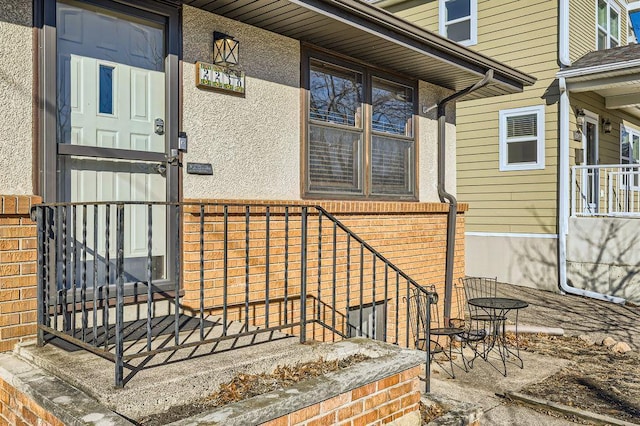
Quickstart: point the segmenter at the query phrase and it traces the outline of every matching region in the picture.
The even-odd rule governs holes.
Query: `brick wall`
[[[382,425],[418,411],[420,398],[419,379],[420,367],[413,368],[340,394],[334,397],[265,423],[264,426],[284,426],[303,425],[308,426],[341,425],[345,426],[368,425]]]
[[[51,413],[40,406],[27,395],[19,391],[9,383],[1,379],[0,380],[0,423],[4,424],[20,426],[31,426],[35,425],[42,426],[63,426],[64,424]]]
[[[227,209],[227,280],[228,320],[236,320],[258,326],[275,326],[299,321],[300,279],[300,244],[301,232],[300,209],[290,209],[288,229],[285,233],[284,209],[271,202],[268,222],[266,208],[254,206],[249,211],[249,265],[247,273],[246,258],[247,217],[245,207]],[[316,211],[310,208],[308,217],[307,286],[307,318],[315,317],[346,332],[346,311],[359,304],[386,303],[387,323],[387,341],[404,343],[406,339],[406,281],[397,278],[395,273],[378,260],[375,265],[372,256],[364,249],[362,258],[358,243],[338,228],[334,234],[334,225],[327,219],[320,220]],[[434,285],[441,295],[444,290],[446,241],[447,205],[438,203],[352,202],[325,202],[320,204],[389,260],[423,286]],[[224,210],[218,206],[207,206],[204,211],[204,253],[204,309],[215,315],[221,314],[224,276]],[[200,208],[195,206],[185,213],[184,256],[184,306],[198,311],[200,296]],[[457,222],[454,280],[464,275],[464,212],[467,206],[463,204]],[[319,326],[310,326],[307,330],[308,338],[321,341],[336,339],[334,334]],[[269,314],[267,319],[265,302],[269,299]],[[295,334],[300,331],[294,327],[291,331]],[[269,258],[269,269],[267,274],[267,254]],[[232,203],[245,201],[218,201]],[[306,205],[319,204],[308,201]],[[269,228],[267,245],[267,221]]]
[[[12,350],[15,344],[23,339],[35,337],[36,329],[36,282],[37,250],[36,227],[29,217],[29,212],[31,205],[40,202],[40,197],[0,195],[0,352]]]
[[[275,207],[276,202],[272,202],[269,225],[269,269],[267,275],[266,210],[252,209],[250,216],[249,286],[246,281],[246,218],[243,209],[229,211],[228,240],[228,319],[244,321],[246,316],[254,326],[278,326],[300,320],[300,210],[290,210],[289,232],[285,232],[284,211]],[[308,221],[309,238],[307,287],[308,301],[308,318],[317,317],[341,330],[346,331],[346,312],[355,305],[386,302],[387,324],[387,341],[402,343],[406,340],[406,290],[406,282],[396,288],[396,276],[378,261],[374,269],[372,256],[362,257],[362,276],[359,246],[338,229],[336,233],[336,262],[333,258],[333,225],[325,218],[321,225],[317,214],[310,214]],[[434,284],[439,293],[443,293],[445,268],[447,204],[437,203],[362,202],[320,202],[323,207],[424,287]],[[36,227],[29,217],[30,206],[40,201],[38,197],[0,195],[0,352],[10,350],[22,339],[35,337],[36,328]],[[204,293],[205,309],[211,314],[219,314],[223,290],[223,212],[221,208],[208,207],[205,213]],[[194,207],[184,218],[183,274],[185,294],[183,301],[185,307],[198,311],[200,296],[200,262],[199,207]],[[457,224],[454,278],[464,275],[464,213],[467,205],[462,205]],[[323,327],[310,325],[307,330],[308,338],[323,341],[337,338]],[[267,319],[265,300],[269,300],[269,315]],[[296,334],[301,330],[293,326],[289,331]],[[285,266],[285,250],[290,259]],[[316,205],[317,201],[297,204]],[[250,302],[247,316],[246,300]],[[290,245],[285,248],[285,237]]]

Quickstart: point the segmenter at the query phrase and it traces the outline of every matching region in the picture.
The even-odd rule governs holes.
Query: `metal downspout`
[[[445,288],[444,307],[444,315],[445,323],[447,323],[451,317],[451,308],[453,281],[453,274],[455,243],[456,224],[457,208],[457,199],[453,195],[446,191],[445,185],[446,165],[446,105],[450,102],[458,99],[490,83],[493,78],[493,69],[489,69],[486,73],[483,79],[475,84],[455,93],[439,102],[437,106],[438,128],[438,195],[441,202],[447,201],[449,205],[447,224],[446,253]]]
[[[558,272],[559,286],[562,292],[618,303],[625,303],[625,299],[579,288],[570,286],[567,275],[567,242],[569,227],[569,200],[570,196],[569,183],[570,172],[569,157],[570,134],[569,123],[570,106],[569,95],[564,77],[560,77],[558,81],[560,94],[559,105],[559,147],[558,218]],[[559,61],[562,69],[571,65],[569,45],[569,0],[559,0]]]
[[[559,194],[558,221],[558,272],[559,284],[561,291],[566,293],[598,299],[620,304],[625,303],[625,299],[575,287],[569,284],[567,274],[567,247],[569,212],[569,199],[570,195],[569,186],[569,175],[570,171],[569,160],[569,113],[569,93],[566,86],[565,77],[559,78],[560,99],[559,112],[560,116],[559,123],[560,142],[559,155],[559,185],[558,190]]]

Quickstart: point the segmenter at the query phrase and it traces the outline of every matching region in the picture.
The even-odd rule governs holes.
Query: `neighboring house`
[[[365,3],[353,0],[289,1],[18,0],[2,6],[0,20],[0,352],[12,350],[17,342],[36,336],[45,341],[54,335],[116,361],[116,385],[122,385],[124,323],[129,312],[147,323],[148,345],[130,357],[176,349],[165,342],[158,348],[152,340],[152,316],[162,317],[161,301],[169,304],[165,313],[175,315],[175,346],[179,343],[179,315],[195,316],[220,315],[222,339],[237,333],[288,331],[304,339],[331,340],[359,334],[409,346],[407,298],[420,286],[435,285],[447,312],[453,302],[444,285],[464,274],[464,203],[456,210],[444,199],[455,192],[455,110],[451,106],[438,117],[435,105],[492,74],[491,82],[465,95],[472,100],[519,93],[536,79]],[[447,239],[447,231],[457,224],[457,232]],[[206,340],[203,330],[194,344]]]
[[[466,274],[497,277],[502,281],[544,289],[557,290],[613,300],[640,300],[640,247],[638,240],[640,209],[638,178],[640,127],[640,47],[627,44],[631,26],[625,0],[548,0],[534,1],[438,0],[423,2],[384,0],[375,4],[403,18],[536,76],[538,81],[521,93],[458,103],[457,126],[457,184],[459,200],[470,204],[466,219]]]

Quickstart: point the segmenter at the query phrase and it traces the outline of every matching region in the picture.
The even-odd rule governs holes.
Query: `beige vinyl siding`
[[[458,200],[469,203],[466,230],[473,232],[526,233],[556,233],[557,179],[557,111],[558,89],[554,79],[557,71],[557,0],[535,2],[479,0],[478,5],[478,44],[472,48],[532,75],[539,79],[535,85],[525,89],[523,93],[474,101],[459,102],[457,106],[457,154]],[[499,123],[498,116],[500,110],[534,106],[545,105],[545,168],[541,170],[499,171]]]
[[[569,44],[570,50],[570,58],[573,62],[586,54],[597,49],[596,34],[596,16],[597,0],[569,0],[570,12],[570,40]],[[627,24],[626,2],[622,1],[617,1],[620,11],[620,45],[627,45],[627,37],[628,33]]]
[[[459,201],[470,203],[470,209],[466,215],[467,232],[556,233],[557,177],[557,112],[558,90],[554,77],[557,70],[557,0],[532,1],[512,0],[478,0],[478,43],[471,48],[530,74],[538,79],[537,84],[518,94],[457,103],[456,134],[457,190]],[[545,105],[545,168],[541,170],[517,171],[499,171],[499,135],[498,116],[500,110]],[[426,1],[406,1],[387,9],[431,31],[438,32],[438,0]]]
[[[438,33],[439,5],[439,0],[429,0],[425,1],[407,1],[385,8],[390,12],[428,30]]]

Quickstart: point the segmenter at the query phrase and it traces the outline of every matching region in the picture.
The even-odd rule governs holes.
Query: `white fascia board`
[[[626,7],[628,11],[632,11],[635,10],[640,9],[640,1],[635,1],[627,4],[627,7]]]
[[[568,78],[586,76],[602,73],[617,71],[629,71],[634,68],[640,68],[640,59],[633,59],[635,60],[602,65],[598,65],[590,67],[574,69],[568,69],[557,72],[555,77],[562,78]]]

